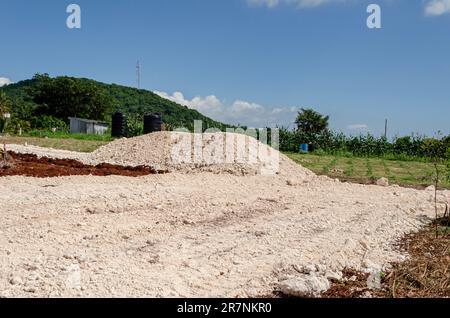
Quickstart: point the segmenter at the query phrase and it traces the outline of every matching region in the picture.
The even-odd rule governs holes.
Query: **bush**
[[[33,117],[31,120],[31,124],[32,128],[39,129],[50,130],[55,129],[61,131],[67,131],[68,129],[68,125],[63,121],[57,118],[51,116],[45,115],[41,115],[43,116]]]
[[[127,117],[127,137],[134,137],[142,135],[144,130],[143,123],[143,116],[141,116],[133,114],[129,114]]]
[[[407,161],[416,160],[428,160],[432,157],[444,158],[446,150],[450,148],[450,136],[441,139],[437,138],[426,138],[420,135],[401,137],[397,137],[391,142],[384,137],[376,137],[370,134],[355,136],[347,136],[342,133],[335,132],[327,130],[316,136],[312,142],[316,145],[318,150],[328,154],[337,154],[349,157],[355,156],[364,157],[382,157],[391,160],[403,160]],[[300,144],[305,143],[310,140],[301,132],[297,131],[292,131],[282,128],[280,131],[280,150],[287,152],[298,152]]]
[[[12,118],[8,124],[6,128],[6,132],[12,134],[18,134],[21,132],[25,132],[30,130],[31,129],[31,125],[30,122],[16,118]]]

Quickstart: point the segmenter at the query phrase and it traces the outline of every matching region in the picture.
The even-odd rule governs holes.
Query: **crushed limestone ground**
[[[407,254],[395,248],[393,243],[406,234],[418,230],[430,221],[434,214],[433,191],[422,191],[394,186],[385,187],[351,184],[317,176],[281,155],[279,173],[275,175],[258,174],[260,166],[236,163],[229,165],[174,165],[165,151],[169,140],[153,135],[131,140],[119,140],[91,154],[82,154],[32,147],[10,145],[8,150],[34,153],[40,156],[63,157],[91,163],[101,161],[117,164],[142,165],[141,153],[146,152],[145,161],[161,168],[172,168],[172,173],[134,178],[115,176],[104,177],[76,176],[42,179],[14,176],[0,178],[0,196],[2,220],[0,227],[0,296],[7,297],[124,297],[211,297],[215,296],[246,297],[270,294],[290,282],[333,280],[340,277],[345,267],[370,272],[406,258]],[[448,200],[450,192],[439,192],[440,206]],[[145,138],[152,145],[145,149]]]

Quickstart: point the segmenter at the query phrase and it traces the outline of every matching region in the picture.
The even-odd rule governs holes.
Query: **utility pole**
[[[385,122],[385,131],[384,135],[387,140],[388,126],[388,119],[386,119]]]
[[[141,62],[137,61],[136,70],[137,84],[137,88],[140,89],[141,87],[141,68],[140,63]]]

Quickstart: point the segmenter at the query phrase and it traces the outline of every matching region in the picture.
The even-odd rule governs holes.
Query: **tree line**
[[[16,133],[20,130],[24,131],[35,130],[48,130],[55,129],[63,131],[68,131],[68,117],[75,117],[110,122],[112,115],[115,111],[120,111],[125,113],[129,119],[130,130],[135,135],[142,133],[142,123],[145,113],[163,113],[164,122],[168,128],[184,127],[192,130],[194,120],[202,120],[206,128],[215,127],[223,130],[230,126],[213,120],[194,110],[162,98],[152,92],[113,84],[106,84],[87,79],[68,77],[64,76],[53,78],[46,74],[37,74],[31,79],[0,88],[4,107],[3,113],[9,112],[11,116],[7,129],[9,133]]]
[[[311,109],[302,109],[297,116],[296,123],[297,126],[295,130],[289,130],[285,128],[280,128],[280,150],[288,152],[298,152],[299,148],[302,143],[314,144],[319,151],[331,154],[337,154],[374,157],[393,156],[399,159],[418,158],[426,158],[432,155],[436,155],[442,158],[450,158],[450,136],[444,136],[440,134],[433,138],[417,134],[409,136],[396,137],[389,141],[385,136],[377,137],[369,133],[356,136],[348,136],[341,132],[335,132],[329,128],[329,117],[321,114]]]

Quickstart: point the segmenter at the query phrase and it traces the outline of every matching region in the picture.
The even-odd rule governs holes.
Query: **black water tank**
[[[112,119],[112,129],[111,133],[112,137],[120,138],[126,136],[127,128],[127,124],[126,115],[121,112],[117,112],[113,114]]]
[[[144,117],[144,134],[148,134],[150,133],[162,131],[163,125],[163,123],[162,114],[158,113],[153,113],[155,114],[146,114]]]

